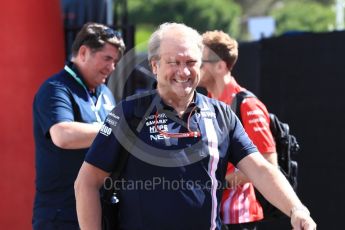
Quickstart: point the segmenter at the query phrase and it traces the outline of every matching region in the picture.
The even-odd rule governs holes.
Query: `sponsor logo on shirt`
[[[269,130],[269,125],[267,121],[264,116],[264,112],[263,111],[259,109],[257,109],[249,111],[246,113],[248,117],[248,123],[255,133],[256,132],[264,132],[268,130]]]
[[[158,133],[160,132],[156,129],[158,128],[159,130],[164,132],[168,132],[168,125],[166,124],[168,121],[167,117],[165,113],[159,113],[157,117],[157,121],[155,121],[155,115],[151,115],[147,117],[145,117],[146,122],[145,123],[146,127],[148,127],[149,128],[150,138],[151,141],[154,141],[168,139],[170,138]],[[157,128],[155,126],[157,123]]]
[[[111,112],[107,115],[110,116],[116,119],[116,120],[120,120],[120,117],[112,112]]]
[[[159,124],[163,124],[167,123],[167,119],[158,119],[157,122],[158,126]],[[155,124],[156,121],[154,120],[150,120],[152,121],[147,121],[146,124],[146,126],[156,125]]]
[[[166,125],[157,125],[158,129],[165,132],[168,132],[168,126]],[[152,134],[153,133],[158,133],[158,131],[155,126],[150,126],[149,128],[149,132]]]
[[[151,142],[152,140],[156,140],[156,141],[158,140],[169,139],[169,137],[167,137],[161,134],[158,134],[158,131],[155,126],[151,126],[149,127],[150,137]],[[157,125],[158,129],[165,132],[168,132],[168,126],[166,125],[164,125],[160,124],[162,125]]]
[[[263,123],[267,123],[265,119],[266,118],[260,117],[252,119],[251,118],[248,122],[249,124],[256,123],[261,123],[259,122]]]
[[[150,139],[151,141],[154,140],[156,141],[159,140],[169,139],[170,138],[161,134],[156,134],[154,135],[150,135]]]
[[[167,118],[166,114],[164,113],[159,113],[157,117],[158,119],[163,118]],[[155,115],[153,114],[144,118],[146,119],[144,120],[154,120],[155,119]]]
[[[112,129],[104,124],[103,124],[100,130],[100,133],[104,135],[105,136],[109,136],[111,134],[112,130]]]
[[[253,127],[253,128],[255,132],[259,132],[264,130],[268,130],[267,127]]]
[[[247,112],[248,117],[249,116],[258,115],[264,115],[262,110],[258,109],[254,110],[252,110]]]
[[[213,112],[208,109],[204,110],[206,109],[201,109],[200,114],[201,117],[204,118],[208,118],[213,119],[211,118],[216,118],[216,116],[215,112]]]
[[[112,119],[109,117],[107,117],[105,121],[106,122],[111,125],[114,126],[116,126],[118,122],[113,119]]]

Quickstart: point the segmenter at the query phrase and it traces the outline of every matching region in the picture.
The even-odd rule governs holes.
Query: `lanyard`
[[[101,123],[102,121],[99,115],[98,111],[100,110],[101,106],[101,101],[102,91],[97,99],[96,105],[90,95],[86,86],[82,81],[77,75],[69,66],[65,65],[64,68],[84,89],[88,97],[88,100],[91,106],[91,109],[95,114],[97,122],[99,122]]]

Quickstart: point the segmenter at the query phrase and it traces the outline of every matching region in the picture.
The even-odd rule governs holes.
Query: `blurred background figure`
[[[238,56],[238,42],[225,33],[217,30],[207,32],[203,34],[203,42],[205,46],[203,54],[203,64],[201,68],[201,81],[198,85],[206,88],[210,97],[217,99],[231,105],[237,93],[246,90],[237,83],[231,72],[236,63]],[[260,204],[256,199],[254,187],[250,181],[244,174],[229,163],[227,171],[226,178],[228,185],[223,194],[221,209],[222,219],[223,223],[228,225],[229,229],[252,230],[258,229],[257,222],[264,218],[262,208]],[[241,121],[248,135],[257,147],[260,153],[271,163],[277,166],[277,156],[274,139],[270,130],[269,125],[270,121],[267,109],[263,103],[255,97],[245,99],[240,106]]]
[[[37,230],[60,229],[79,229],[76,213],[74,191],[74,182],[86,152],[100,129],[107,115],[115,106],[115,101],[111,92],[105,84],[106,80],[115,68],[125,49],[124,42],[117,32],[102,24],[94,23],[86,23],[76,37],[72,47],[72,57],[60,72],[54,75],[43,83],[34,98],[33,112],[36,170],[36,192],[33,213],[33,229]]]

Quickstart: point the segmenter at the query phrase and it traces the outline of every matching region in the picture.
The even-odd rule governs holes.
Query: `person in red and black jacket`
[[[231,72],[238,58],[238,42],[225,33],[217,30],[215,31],[208,31],[203,34],[203,42],[205,46],[203,53],[203,63],[201,69],[201,79],[199,86],[206,88],[209,97],[217,99],[224,102],[230,106],[233,102],[236,94],[246,90],[237,83]],[[231,229],[251,230],[258,229],[258,221],[264,219],[263,210],[260,204],[256,199],[254,187],[250,180],[240,171],[233,164],[229,163],[226,175],[228,185],[223,194],[221,205],[221,214],[223,223],[227,225]],[[268,112],[265,105],[256,97],[251,97],[243,100],[239,108],[241,116],[241,121],[244,128],[250,138],[257,147],[262,156],[272,164],[278,166],[275,142],[269,127],[270,120]]]

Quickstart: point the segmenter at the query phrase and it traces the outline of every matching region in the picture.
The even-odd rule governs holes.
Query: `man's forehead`
[[[160,55],[161,56],[182,56],[180,57],[187,56],[201,56],[201,52],[198,50],[189,49],[187,50],[183,50],[185,51],[179,50],[181,51],[175,50],[170,50],[172,51],[166,50],[161,50]]]
[[[210,50],[209,48],[205,46],[203,50],[203,56],[207,56],[209,54]]]
[[[218,56],[214,51],[209,48],[210,47],[205,46],[203,50],[203,57],[208,57],[213,56],[218,57]]]
[[[197,45],[195,41],[191,38],[186,36],[177,37],[179,36],[165,36],[161,41],[161,46],[169,46],[173,45],[178,46],[189,46],[191,45],[197,47]]]
[[[99,53],[105,55],[109,55],[115,58],[119,59],[121,57],[121,53],[118,47],[114,45],[107,43],[101,48],[101,49],[97,51]]]
[[[189,40],[173,39],[169,39],[165,40],[163,39],[160,46],[160,56],[191,56],[197,58],[202,55],[201,54],[201,50],[200,49],[195,42]]]

